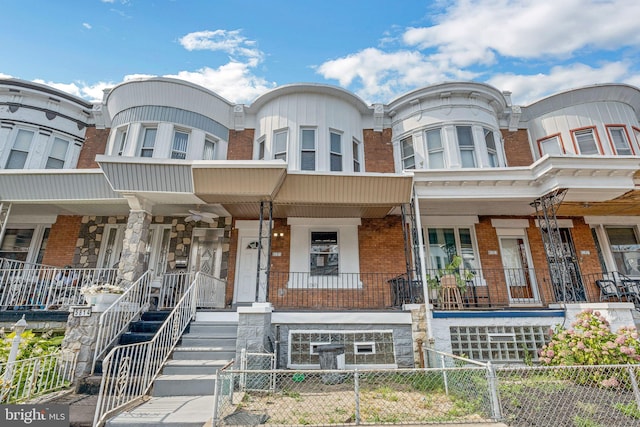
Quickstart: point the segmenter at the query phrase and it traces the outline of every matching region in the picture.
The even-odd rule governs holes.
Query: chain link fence
[[[213,420],[215,425],[352,425],[372,423],[381,424],[478,423],[499,421],[510,426],[570,426],[587,427],[640,426],[640,393],[637,380],[640,366],[511,367],[505,366],[496,368],[491,365],[448,355],[435,358],[436,367],[421,369],[361,370],[238,370],[226,369],[219,371]],[[251,376],[262,379],[259,383],[262,387],[249,386]]]

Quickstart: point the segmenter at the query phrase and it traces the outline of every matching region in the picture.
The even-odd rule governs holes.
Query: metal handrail
[[[139,317],[141,313],[147,310],[149,306],[150,296],[150,284],[152,276],[147,270],[139,279],[126,289],[124,293],[110,306],[100,315],[92,368],[92,374],[94,371],[96,362],[108,349],[128,327],[131,322]]]
[[[199,297],[203,289],[217,287],[224,282],[214,277],[198,272],[194,280],[178,302],[162,325],[150,341],[124,345],[114,347],[103,360],[103,375],[94,418],[94,426],[103,425],[107,418],[132,402],[140,398],[146,394],[190,322],[195,317]]]

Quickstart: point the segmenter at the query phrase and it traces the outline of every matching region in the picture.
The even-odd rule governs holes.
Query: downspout
[[[424,244],[419,205],[419,200],[416,198],[415,185],[412,190],[415,221],[417,230],[419,259],[421,274],[424,276],[420,278],[423,284],[423,290],[425,305],[425,321],[427,345],[432,348],[435,341],[433,336],[431,319],[432,321],[431,305],[429,299],[429,291],[426,279],[426,270]]]

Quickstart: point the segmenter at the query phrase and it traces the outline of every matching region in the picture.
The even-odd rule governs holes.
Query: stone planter
[[[117,300],[122,294],[120,293],[96,293],[94,294],[85,294],[85,299],[88,304],[92,305],[92,312],[103,312]]]

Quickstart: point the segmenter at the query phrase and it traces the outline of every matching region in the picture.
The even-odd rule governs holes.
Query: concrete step
[[[106,424],[105,426],[122,427],[201,427],[211,421],[213,404],[213,395],[206,396],[187,396],[153,397],[142,405],[122,413],[111,419]]]
[[[211,375],[215,374],[217,370],[221,368],[229,362],[228,360],[190,360],[170,360],[163,366],[162,374],[167,375]]]
[[[207,335],[213,333],[218,334],[222,336],[237,336],[237,322],[224,322],[202,321],[194,321],[189,325],[188,334],[198,334]]]
[[[179,396],[190,396],[213,395],[216,375],[161,375],[156,378],[153,385],[152,396],[156,397]]]
[[[235,348],[236,342],[236,337],[234,336],[225,337],[215,336],[205,336],[188,334],[182,336],[180,347],[204,347],[217,346],[222,347]]]
[[[218,346],[220,347],[178,347],[174,349],[172,356],[173,360],[214,360],[225,359],[229,360],[234,359],[236,355],[236,351],[235,347],[226,346],[226,347]]]

